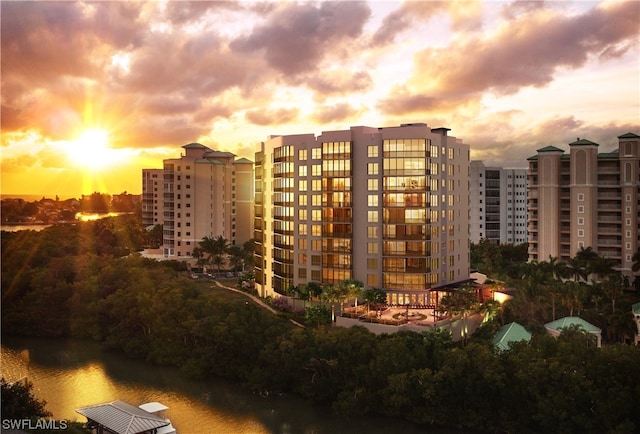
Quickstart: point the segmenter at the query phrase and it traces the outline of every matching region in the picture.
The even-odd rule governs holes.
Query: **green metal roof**
[[[632,305],[632,310],[634,314],[639,315],[640,315],[640,302],[639,302]]]
[[[544,325],[546,328],[557,331],[563,331],[560,329],[574,325],[578,325],[584,330],[588,332],[601,332],[601,329],[586,321],[581,318],[577,317],[566,317],[551,322]]]
[[[571,146],[600,146],[596,143],[585,139],[578,139],[578,140],[569,144]]]
[[[620,136],[617,137],[620,139],[625,139],[636,138],[634,139],[640,138],[640,136],[637,135],[633,133],[629,132],[629,133],[624,134]]]
[[[549,145],[549,146],[544,147],[537,150],[537,152],[563,152],[564,154],[564,150],[561,149],[554,146]]]
[[[504,351],[509,349],[509,343],[521,341],[523,340],[529,342],[531,338],[531,334],[524,327],[517,323],[513,322],[504,326],[497,332],[492,341],[495,346],[500,350]]]

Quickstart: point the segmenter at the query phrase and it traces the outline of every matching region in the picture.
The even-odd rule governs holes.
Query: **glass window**
[[[319,148],[312,148],[312,159],[316,160],[322,158],[322,149],[318,147]]]
[[[298,155],[300,161],[306,161],[307,159],[307,150],[305,149],[300,149]]]
[[[378,195],[374,194],[369,194],[368,197],[368,206],[371,207],[377,207],[378,205]]]
[[[367,180],[368,184],[368,190],[371,191],[378,191],[379,189],[379,184],[378,179],[369,179]]]
[[[307,166],[303,165],[302,165],[298,167],[298,175],[302,177],[303,176],[307,176]]]
[[[376,145],[369,145],[367,149],[368,149],[368,157],[371,158],[377,158],[378,156],[378,146]]]
[[[378,243],[376,242],[368,242],[367,245],[367,250],[368,254],[378,254],[379,249],[378,247]]]
[[[368,174],[371,175],[378,175],[379,171],[379,164],[377,163],[368,163]]]
[[[376,223],[379,221],[378,218],[378,211],[368,211],[368,222],[371,223]]]

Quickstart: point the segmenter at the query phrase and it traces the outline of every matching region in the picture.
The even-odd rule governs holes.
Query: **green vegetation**
[[[125,220],[110,220],[2,235],[2,333],[9,334],[89,338],[148,362],[178,366],[185,375],[197,378],[216,376],[237,380],[259,392],[291,392],[313,401],[331,404],[336,412],[347,416],[382,414],[428,425],[480,430],[487,432],[638,432],[640,421],[640,350],[629,345],[615,344],[599,348],[588,344],[584,334],[570,329],[555,340],[534,326],[530,344],[516,343],[508,351],[496,352],[488,342],[500,316],[491,305],[493,318],[463,345],[452,342],[448,331],[406,332],[376,336],[362,327],[342,328],[326,325],[331,309],[326,305],[306,306],[306,328],[295,327],[283,315],[275,315],[239,294],[214,287],[211,281],[190,279],[180,263],[157,262],[126,254],[142,243],[144,232]],[[552,282],[551,277],[543,277],[539,266],[523,279],[525,300],[517,300],[501,314],[506,318],[532,318],[532,325],[547,315],[548,306],[538,309],[533,302],[546,303],[550,292],[537,282]],[[334,286],[325,298],[339,304],[350,294],[360,294],[366,305],[380,303],[380,290],[363,290],[357,282],[348,282]],[[615,282],[610,282],[609,294],[599,302],[599,312],[618,310],[626,305],[625,297],[620,295]],[[557,310],[578,309],[578,304],[558,289]],[[296,290],[301,299],[322,299],[322,293],[312,285]],[[450,311],[467,311],[463,300],[448,299]]]

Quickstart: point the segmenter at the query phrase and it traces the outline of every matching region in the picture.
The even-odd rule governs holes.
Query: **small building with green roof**
[[[526,330],[523,326],[515,322],[512,322],[500,328],[492,340],[493,345],[500,351],[504,351],[509,349],[509,343],[513,342],[523,341],[530,342],[532,334]]]
[[[597,339],[597,347],[601,347],[602,334],[602,330],[594,325],[579,317],[568,316],[545,324],[545,328],[550,335],[557,337],[561,334],[564,329],[574,326],[577,326],[588,333],[593,334]]]

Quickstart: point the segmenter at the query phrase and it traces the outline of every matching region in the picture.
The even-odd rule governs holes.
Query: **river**
[[[384,434],[399,432],[410,434],[426,431],[415,425],[407,422],[383,418],[342,418],[332,413],[331,409],[323,406],[315,406],[304,400],[290,396],[261,397],[231,382],[219,380],[191,381],[182,378],[175,368],[161,367],[130,359],[118,353],[103,350],[98,343],[68,339],[43,339],[10,337],[2,339],[1,356],[2,375],[8,381],[15,381],[25,376],[34,384],[33,392],[36,397],[47,402],[46,407],[57,420],[85,420],[74,410],[80,407],[113,401],[118,399],[137,405],[145,402],[158,401],[168,406],[167,415],[180,434],[231,433],[292,433],[315,434],[345,432],[351,433]]]

